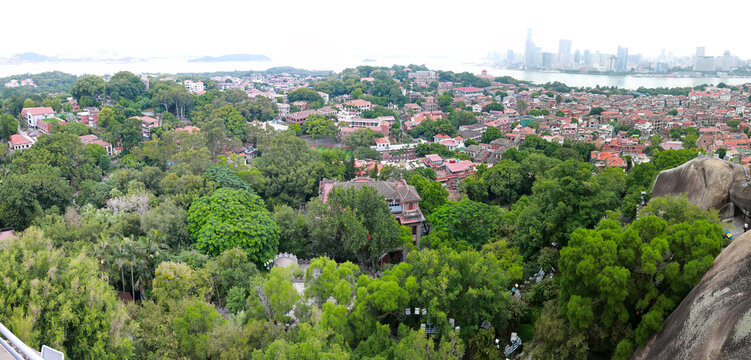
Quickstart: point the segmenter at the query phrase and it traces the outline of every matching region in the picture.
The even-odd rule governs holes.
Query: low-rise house
[[[287,114],[285,118],[286,125],[297,124],[302,125],[307,119],[310,115],[319,113],[315,110],[304,110],[306,111],[301,111]]]
[[[38,121],[45,119],[53,118],[55,114],[53,109],[50,107],[33,107],[31,108],[22,108],[21,114],[26,120],[28,126],[33,127],[37,127]]]
[[[398,144],[392,145],[388,138],[376,138],[376,145],[371,147],[380,153],[382,161],[398,162],[403,161],[415,160],[417,156],[416,151],[417,143]]]
[[[34,141],[19,134],[11,135],[8,143],[9,149],[13,152],[22,151],[31,147],[34,143]]]
[[[141,133],[143,138],[150,138],[151,134],[151,129],[159,126],[159,120],[151,117],[145,116],[138,116],[134,119],[141,121]]]
[[[616,153],[605,151],[592,151],[590,155],[592,164],[601,169],[608,167],[617,167],[625,169],[627,165],[625,160],[619,157]]]
[[[470,98],[483,95],[483,89],[469,86],[470,87],[459,87],[454,89],[454,95],[468,97],[466,98]]]
[[[442,161],[442,165],[434,169],[436,172],[436,181],[440,182],[446,187],[453,189],[457,189],[458,182],[476,172],[474,162],[467,160],[447,159]]]
[[[459,136],[464,139],[467,140],[471,139],[477,142],[480,142],[482,135],[482,131],[474,130],[459,130],[458,133]]]
[[[384,198],[396,220],[402,225],[410,228],[415,246],[419,246],[419,242],[422,235],[423,225],[425,219],[418,204],[422,200],[414,187],[408,184],[405,179],[379,181],[366,177],[359,177],[349,181],[343,182],[331,179],[322,179],[319,185],[319,197],[324,203],[327,202],[329,193],[334,187],[347,188],[361,188],[365,186],[371,186]],[[391,256],[401,253],[401,249],[395,249]]]
[[[371,102],[364,100],[360,99],[356,99],[343,104],[345,108],[355,112],[359,116],[363,111],[367,110],[371,110],[373,107]]]
[[[438,134],[434,136],[433,142],[446,146],[448,149],[453,151],[464,148],[464,140],[461,136],[457,136],[452,138],[447,135],[442,134]]]
[[[51,117],[53,118],[48,118],[40,119],[37,123],[37,128],[41,131],[45,133],[51,133],[52,131],[52,127],[55,125],[65,125],[66,123],[65,121],[57,118]]]
[[[113,156],[115,154],[115,150],[111,144],[107,142],[102,140],[95,135],[91,134],[87,135],[83,135],[79,136],[81,143],[86,144],[96,144],[102,146],[106,151],[109,156]]]

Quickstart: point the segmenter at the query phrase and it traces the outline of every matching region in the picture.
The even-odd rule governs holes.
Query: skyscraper
[[[618,72],[624,72],[627,70],[628,58],[628,48],[619,46],[618,49],[616,62],[615,67],[615,71]]]
[[[583,54],[583,58],[582,60],[583,64],[589,66],[590,64],[591,66],[593,62],[592,58],[592,55],[589,50],[585,50]]]
[[[557,62],[558,60],[558,67],[560,68],[567,69],[571,67],[571,44],[572,44],[571,40],[567,40],[561,39],[559,42],[558,57]]]
[[[524,64],[526,69],[532,69],[537,68],[536,63],[535,45],[532,39],[532,30],[533,29],[529,28],[527,34],[527,38],[525,48],[525,62]]]
[[[701,46],[696,48],[696,55],[697,57],[701,57],[705,56],[705,47]]]

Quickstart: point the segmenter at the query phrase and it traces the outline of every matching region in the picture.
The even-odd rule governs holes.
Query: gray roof
[[[387,199],[397,199],[401,202],[417,202],[422,200],[413,186],[409,185],[403,180],[394,180],[378,181],[365,177],[359,177],[352,180],[353,181],[343,182],[335,181],[334,186],[346,188],[355,188],[359,189],[365,186],[370,186],[376,189],[378,193]],[[366,182],[361,180],[369,180]]]

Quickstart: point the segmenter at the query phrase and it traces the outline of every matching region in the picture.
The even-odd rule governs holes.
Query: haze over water
[[[570,86],[582,87],[609,86],[634,90],[640,87],[652,88],[663,87],[686,87],[707,84],[715,85],[722,82],[732,86],[751,82],[751,77],[681,77],[579,74],[499,69],[483,64],[475,59],[463,59],[450,57],[373,57],[364,62],[365,57],[339,57],[335,59],[328,58],[300,57],[260,62],[188,62],[188,57],[171,57],[169,58],[156,58],[130,62],[104,61],[40,62],[19,64],[0,65],[0,77],[50,71],[60,71],[77,75],[87,74],[106,75],[125,70],[137,73],[167,73],[171,74],[228,71],[265,70],[272,67],[287,66],[310,70],[330,70],[338,72],[344,69],[362,65],[381,66],[423,64],[434,70],[448,70],[456,72],[466,71],[478,74],[483,70],[494,76],[510,76],[519,80],[531,81],[538,84],[558,81]]]

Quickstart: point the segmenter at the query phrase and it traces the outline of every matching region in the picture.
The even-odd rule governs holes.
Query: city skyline
[[[618,42],[615,53],[595,51],[574,47],[575,40],[559,38],[557,52],[551,52],[550,47],[544,48],[536,43],[533,28],[527,28],[523,54],[517,53],[512,49],[501,51],[494,51],[488,54],[488,58],[496,64],[511,68],[520,68],[530,70],[567,70],[616,72],[620,73],[631,72],[648,72],[665,73],[673,71],[677,68],[705,73],[732,71],[739,68],[746,68],[749,64],[749,60],[740,58],[729,50],[723,50],[721,55],[713,55],[707,52],[705,46],[697,46],[691,55],[677,55],[665,48],[661,49],[659,55],[635,53]]]
[[[526,33],[527,37],[526,43],[530,41],[530,37],[536,48],[540,48],[541,52],[550,52],[556,54],[556,58],[561,52],[564,42],[567,43],[565,47],[569,50],[572,56],[577,51],[581,53],[588,51],[592,54],[598,53],[605,55],[617,55],[619,49],[622,48],[628,49],[631,55],[640,55],[646,59],[658,59],[662,57],[684,58],[698,56],[703,56],[720,57],[729,52],[733,57],[738,55],[733,48],[721,49],[718,47],[708,47],[702,44],[697,44],[686,53],[676,53],[670,47],[666,46],[654,53],[647,53],[630,51],[632,48],[623,44],[615,42],[607,48],[612,48],[611,50],[593,49],[577,46],[577,39],[565,38],[554,39],[557,45],[553,45],[553,39],[542,39],[546,46],[540,46],[540,41],[534,37],[535,28],[528,28]],[[510,47],[496,49],[491,51],[506,55],[510,50],[515,54],[526,54],[526,45],[520,50]],[[738,56],[743,59],[751,59],[751,56],[746,57]]]

